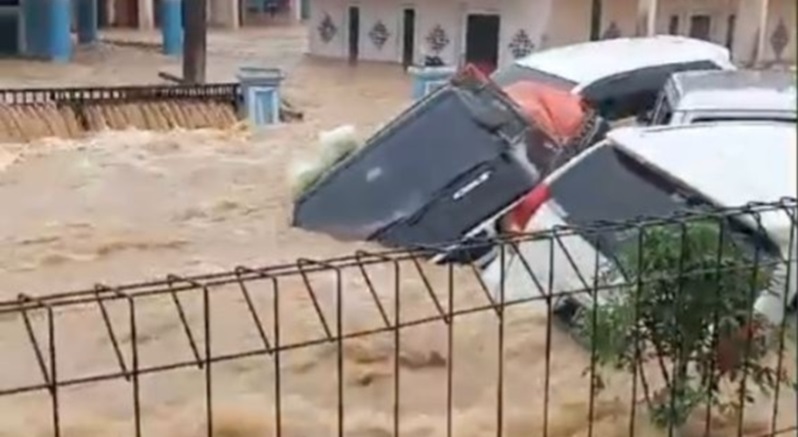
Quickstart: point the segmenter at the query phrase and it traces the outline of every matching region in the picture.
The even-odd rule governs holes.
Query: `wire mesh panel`
[[[790,198],[781,202],[690,213],[670,217],[558,229],[494,240],[497,256],[485,270],[472,265],[436,265],[429,262],[438,250],[367,252],[326,260],[300,259],[293,263],[262,268],[240,267],[230,271],[117,286],[98,285],[90,289],[0,302],[0,406],[9,435],[88,435],[83,419],[104,424],[94,435],[137,436],[151,435],[552,436],[767,436],[796,434],[796,328],[794,309],[796,202]]]

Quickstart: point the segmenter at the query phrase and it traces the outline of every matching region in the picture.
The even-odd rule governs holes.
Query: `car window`
[[[494,72],[491,78],[497,85],[503,88],[522,81],[527,81],[545,84],[552,85],[565,90],[572,90],[577,84],[577,83],[558,76],[540,70],[529,68],[513,63]]]
[[[682,210],[706,209],[710,207],[709,202],[692,189],[680,185],[652,170],[610,145],[596,148],[584,155],[582,159],[550,184],[551,194],[564,214],[563,218],[569,225],[584,226],[603,221],[627,221],[642,217],[667,216]],[[763,233],[746,228],[735,221],[730,228],[749,247],[753,247],[753,241],[767,252],[777,253],[778,249]],[[628,238],[636,238],[636,234],[612,232],[608,230],[598,236],[592,235],[589,240],[600,239],[603,253],[613,257],[620,247],[628,243],[635,244]]]
[[[657,125],[666,125],[670,123],[673,116],[673,112],[670,100],[669,100],[667,92],[664,89],[660,94],[655,108],[654,113],[652,120],[652,124]]]
[[[612,76],[596,82],[586,87],[582,92],[585,99],[598,108],[602,116],[609,120],[616,120],[628,117],[638,116],[653,109],[658,95],[671,74],[681,71],[704,70],[716,70],[720,67],[709,61],[664,65],[641,69]]]

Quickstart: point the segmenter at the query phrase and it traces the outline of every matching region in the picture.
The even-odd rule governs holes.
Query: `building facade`
[[[232,29],[248,25],[297,22],[308,15],[309,0],[207,0],[208,6],[208,20],[210,25],[214,27]],[[159,26],[159,14],[161,0],[98,0],[106,3],[104,22],[111,26],[144,29],[152,29]]]
[[[729,47],[736,61],[744,65],[795,63],[796,41],[796,0],[602,0],[598,2],[585,0],[313,0],[308,26],[311,53],[318,56],[420,64],[425,56],[436,55],[444,64],[457,65],[468,62],[502,65],[536,50],[588,40],[593,36],[602,38],[669,33],[707,39]]]

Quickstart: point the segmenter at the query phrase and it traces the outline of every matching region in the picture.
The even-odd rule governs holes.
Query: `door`
[[[0,57],[19,55],[20,14],[17,7],[9,7],[7,8],[0,8]]]
[[[138,0],[115,0],[114,7],[115,14],[114,15],[114,22],[116,26],[136,28],[138,27]]]
[[[470,14],[467,16],[465,61],[474,65],[485,74],[490,74],[495,70],[498,64],[500,19],[499,15],[489,14]]]
[[[310,0],[301,0],[300,5],[300,18],[303,20],[308,20],[310,17]]]
[[[109,26],[109,5],[107,1],[98,1],[97,5],[98,27],[101,28],[105,28]]]
[[[360,13],[359,7],[351,6],[348,11],[348,42],[349,60],[353,62],[357,61],[359,54],[360,16],[359,11]]]
[[[692,15],[690,21],[690,25],[689,36],[693,38],[701,39],[706,40],[710,40],[710,36],[711,20],[710,16],[706,15]]]
[[[736,24],[736,14],[732,14],[727,17],[726,47],[730,49],[732,48],[734,41],[734,36]]]
[[[415,9],[405,9],[403,12],[403,43],[402,62],[405,67],[413,64],[414,58],[414,53],[415,19]]]

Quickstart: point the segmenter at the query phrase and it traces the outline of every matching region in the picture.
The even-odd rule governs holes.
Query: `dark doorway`
[[[690,20],[689,36],[697,39],[710,40],[711,17],[707,15],[693,15]]]
[[[104,1],[98,1],[97,6],[97,10],[98,28],[105,28],[109,26],[109,13],[108,2]]]
[[[415,9],[404,9],[403,14],[403,41],[402,64],[406,67],[412,64],[414,59],[414,47],[415,25]]]
[[[727,48],[731,49],[734,43],[734,36],[736,24],[736,14],[732,14],[728,16],[727,22],[726,43]]]
[[[498,64],[500,19],[499,15],[469,14],[467,18],[465,61],[474,65],[484,73],[489,74],[495,70]]]
[[[592,0],[591,4],[590,27],[590,41],[596,41],[601,39],[601,32],[602,0]]]
[[[668,29],[668,33],[671,35],[678,35],[679,33],[679,16],[677,15],[671,15],[669,19]]]
[[[351,6],[348,10],[348,36],[349,58],[350,62],[354,62],[357,61],[359,54],[359,48],[360,20],[359,7]]]

